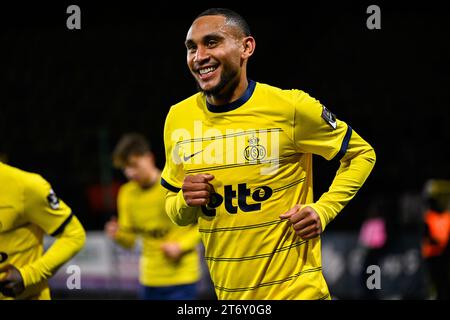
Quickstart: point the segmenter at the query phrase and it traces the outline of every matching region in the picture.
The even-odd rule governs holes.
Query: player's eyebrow
[[[207,43],[208,41],[213,40],[219,41],[225,39],[225,37],[219,33],[210,33],[212,34],[205,35],[202,40],[204,42],[202,43]]]
[[[220,41],[224,39],[225,39],[225,37],[219,33],[211,33],[206,35],[201,39],[202,44],[203,43],[206,43],[211,40]],[[185,46],[188,47],[188,48],[196,45],[195,41],[191,39],[187,39],[185,42]]]
[[[189,39],[185,41],[185,45],[188,49],[189,48],[195,45],[195,42],[193,40]]]

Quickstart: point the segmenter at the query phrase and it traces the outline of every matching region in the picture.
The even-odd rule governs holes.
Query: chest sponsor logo
[[[262,203],[270,198],[274,192],[269,186],[262,186],[251,189],[248,188],[246,183],[240,183],[235,190],[232,185],[224,185],[224,194],[223,196],[217,193],[212,194],[208,205],[202,208],[203,213],[207,216],[216,216],[216,208],[223,204],[227,212],[231,214],[236,214],[239,208],[243,212],[254,212],[262,210]]]
[[[169,230],[167,229],[162,228],[146,229],[140,228],[134,227],[136,228],[121,228],[126,232],[132,232],[137,234],[144,235],[151,238],[158,239],[164,238],[169,232]]]

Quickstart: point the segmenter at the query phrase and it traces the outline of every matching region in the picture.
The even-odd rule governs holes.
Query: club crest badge
[[[245,148],[244,152],[244,156],[246,160],[250,161],[261,160],[265,158],[266,154],[266,150],[263,146],[259,145],[259,138],[255,137],[251,137],[248,141],[249,145]]]

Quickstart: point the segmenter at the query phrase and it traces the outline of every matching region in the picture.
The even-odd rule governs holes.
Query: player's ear
[[[241,55],[242,59],[247,59],[253,54],[255,49],[256,43],[254,38],[250,36],[243,38],[243,50]]]

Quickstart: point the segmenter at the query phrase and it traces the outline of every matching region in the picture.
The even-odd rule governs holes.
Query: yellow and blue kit
[[[50,291],[46,280],[53,275],[59,267],[71,259],[82,247],[85,241],[85,232],[81,224],[68,206],[56,196],[49,183],[38,174],[30,173],[0,162],[0,267],[9,264],[14,265],[22,275],[25,286],[25,290],[17,299],[50,299]],[[44,254],[43,241],[44,233],[53,236],[57,239]],[[0,293],[0,300],[9,299]]]
[[[164,200],[167,192],[159,183],[147,188],[143,188],[133,180],[120,187],[118,198],[118,212],[119,230],[116,237],[116,241],[123,246],[128,248],[133,247],[138,236],[142,238],[142,250],[140,260],[140,273],[139,280],[142,285],[153,287],[181,285],[195,283],[201,278],[201,267],[197,247],[200,242],[200,238],[196,226],[181,227],[174,224],[169,218],[165,210]],[[165,256],[161,246],[164,242],[175,242],[179,243],[184,254],[179,261],[173,261]]]
[[[265,84],[249,81],[248,88],[241,98],[225,106],[216,106],[208,104],[203,93],[198,93],[173,106],[167,116],[164,132],[166,163],[162,175],[161,183],[169,190],[166,200],[166,210],[175,223],[184,225],[198,221],[199,228],[205,247],[205,256],[217,294],[219,299],[330,299],[330,294],[322,272],[320,237],[305,241],[298,237],[286,220],[281,220],[279,216],[298,204],[311,206],[319,214],[323,229],[353,197],[369,175],[375,163],[374,149],[344,122],[339,120],[317,100],[300,90],[284,90]],[[188,207],[181,192],[184,176],[207,172],[215,177],[211,182],[215,190],[207,207]],[[340,166],[328,192],[324,193],[317,202],[313,202],[313,153],[328,159],[340,159]]]

